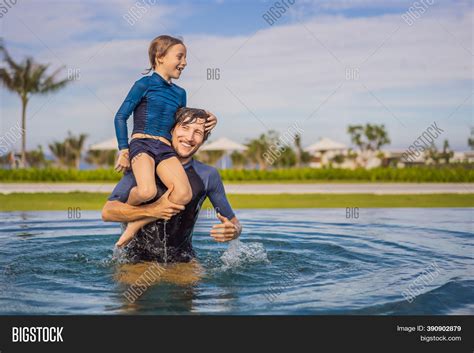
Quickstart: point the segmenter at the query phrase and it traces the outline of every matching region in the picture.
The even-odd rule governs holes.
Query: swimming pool
[[[214,221],[207,212],[202,212],[194,232],[194,244],[199,264],[178,267],[168,266],[155,282],[132,301],[125,294],[143,273],[119,261],[112,251],[120,231],[116,224],[101,222],[100,212],[82,212],[74,218],[67,212],[20,212],[0,213],[0,314],[290,314],[474,314],[474,258],[473,209],[361,209],[358,215],[347,214],[345,209],[310,209],[236,210],[245,230],[239,241],[223,244],[214,242],[208,233]]]

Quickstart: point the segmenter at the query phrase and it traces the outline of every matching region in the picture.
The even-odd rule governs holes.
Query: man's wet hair
[[[205,110],[201,109],[194,108],[182,107],[177,110],[175,117],[175,123],[174,128],[178,125],[188,125],[194,123],[199,119],[204,119],[204,125],[208,121],[209,117]],[[207,140],[211,132],[204,132],[203,142]]]

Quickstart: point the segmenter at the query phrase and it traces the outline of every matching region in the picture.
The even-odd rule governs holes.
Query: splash
[[[104,260],[104,265],[115,264],[120,264],[129,262],[125,252],[124,248],[118,247],[119,246],[114,246],[113,252],[111,258]]]
[[[248,263],[269,262],[266,251],[262,243],[242,243],[239,239],[235,239],[229,243],[228,249],[226,250],[220,258],[224,264],[224,267],[229,268],[237,267]]]
[[[168,257],[167,249],[167,245],[168,235],[166,230],[167,222],[165,219],[163,225],[164,237],[164,241],[163,239],[164,245],[164,262],[167,263]]]

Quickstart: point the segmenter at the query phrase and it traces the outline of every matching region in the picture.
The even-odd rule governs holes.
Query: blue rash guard
[[[168,221],[158,220],[150,223],[141,229],[129,244],[124,248],[127,258],[132,262],[152,261],[165,262],[188,262],[194,258],[195,254],[192,245],[192,233],[203,202],[208,197],[216,210],[230,220],[235,216],[226,196],[223,184],[217,169],[192,159],[189,163],[183,165],[192,189],[192,198],[183,211],[174,216]],[[113,191],[108,200],[126,203],[131,189],[137,184],[133,173],[129,171],[122,178]],[[166,190],[166,186],[156,177],[158,195],[151,202],[156,201]]]
[[[151,76],[146,76],[135,82],[129,93],[116,114],[114,121],[119,150],[129,148],[128,139],[127,121],[133,111],[134,120],[133,133],[142,133],[157,136],[161,136],[171,141],[171,136],[170,131],[174,124],[176,111],[181,107],[186,107],[186,94],[185,90],[178,86],[165,80],[162,76],[154,72]]]

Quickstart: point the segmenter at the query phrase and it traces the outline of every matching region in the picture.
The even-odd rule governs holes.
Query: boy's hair
[[[167,35],[160,35],[152,40],[152,42],[150,43],[148,51],[150,64],[151,66],[142,74],[147,74],[156,68],[155,62],[157,57],[163,57],[171,47],[175,45],[180,44],[184,45],[183,40]]]
[[[194,108],[182,107],[177,110],[175,118],[175,122],[174,127],[178,125],[186,125],[194,123],[196,120],[201,119],[205,120],[205,124],[209,117],[205,110],[201,109]],[[207,140],[211,132],[204,132],[203,142]]]

